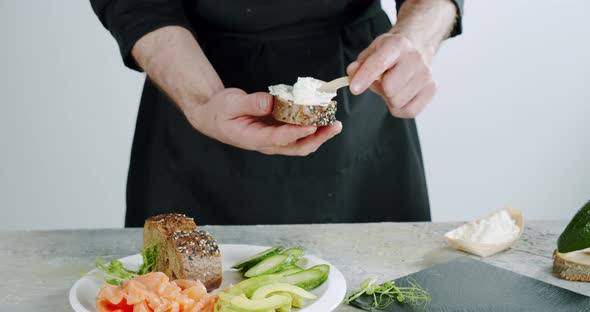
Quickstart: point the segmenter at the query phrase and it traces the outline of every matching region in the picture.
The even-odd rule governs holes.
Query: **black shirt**
[[[316,152],[306,157],[270,156],[229,146],[202,135],[192,127],[150,80],[146,79],[138,116],[128,177],[126,226],[141,226],[147,217],[164,212],[181,212],[193,217],[201,224],[250,224],[393,221],[430,221],[430,211],[421,152],[415,121],[395,118],[390,115],[381,97],[369,91],[354,97],[346,90],[339,92],[337,118],[345,124],[342,133],[327,142]],[[391,24],[377,1],[300,1],[272,0],[241,1],[91,0],[93,7],[102,22],[116,38],[127,67],[136,68],[129,54],[134,43],[146,33],[167,25],[179,25],[191,30],[226,87],[237,87],[249,92],[266,91],[268,86],[279,83],[293,83],[297,76],[310,76],[325,80],[345,75],[345,68],[374,38],[390,29]],[[461,33],[460,18],[452,34]]]

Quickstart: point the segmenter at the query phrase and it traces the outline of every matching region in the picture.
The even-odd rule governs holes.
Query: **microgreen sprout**
[[[365,279],[360,285],[360,289],[350,294],[344,303],[348,304],[363,295],[372,296],[373,302],[373,307],[380,309],[385,308],[395,302],[405,303],[418,306],[427,306],[430,302],[431,298],[428,292],[418,284],[416,280],[412,278],[408,278],[407,281],[410,286],[396,286],[393,281],[388,281],[379,285],[375,279]]]
[[[113,260],[109,262],[104,262],[98,256],[95,260],[95,264],[97,269],[103,273],[101,274],[90,274],[101,277],[109,284],[120,286],[126,281],[135,277],[141,275],[155,271],[157,262],[158,248],[158,244],[155,243],[142,250],[139,250],[142,256],[143,262],[137,271],[131,270],[124,267],[123,263],[118,260]]]

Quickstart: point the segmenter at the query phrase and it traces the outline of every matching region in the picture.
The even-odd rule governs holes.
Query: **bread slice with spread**
[[[555,274],[564,279],[576,281],[585,281],[590,282],[590,200],[577,212],[558,239],[557,248],[553,253],[554,263],[553,269]]]
[[[555,274],[564,279],[574,281],[583,281],[590,282],[590,247],[589,249],[565,253],[561,253],[556,250],[554,252],[554,263],[553,270]]]
[[[336,101],[331,100],[336,96],[336,91],[327,92],[319,90],[326,82],[310,77],[299,77],[293,86],[284,84],[269,86],[269,93],[274,96],[274,104],[272,114],[275,120],[297,125],[310,126],[326,126],[333,125],[336,121]]]
[[[273,117],[277,120],[287,123],[306,126],[326,126],[333,125],[336,120],[336,112],[337,108],[335,100],[330,102],[330,103],[318,105],[311,105],[297,104],[290,100],[286,100],[275,95],[274,100],[274,105],[272,113]]]

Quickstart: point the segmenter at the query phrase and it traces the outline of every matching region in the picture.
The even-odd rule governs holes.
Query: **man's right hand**
[[[269,115],[273,108],[273,97],[267,93],[261,92],[248,94],[242,90],[234,88],[229,88],[221,91],[210,98],[208,102],[203,104],[187,105],[191,109],[184,109],[184,114],[195,129],[208,136],[224,143],[244,149],[258,151],[265,154],[277,154],[297,156],[305,156],[314,152],[324,143],[342,130],[342,125],[338,120],[334,125],[325,127],[302,126],[280,123],[272,120],[266,121],[263,117]]]
[[[176,26],[166,26],[151,32],[139,39],[132,49],[132,54],[136,62],[149,76],[175,103],[195,129],[208,136],[221,142],[244,149],[256,151],[266,154],[277,154],[299,156],[304,156],[314,152],[325,142],[340,132],[343,126],[340,122],[328,127],[306,127],[279,123],[268,117],[269,122],[264,122],[266,116],[272,112],[273,104],[272,97],[267,93],[246,94],[242,89],[226,88],[191,33],[186,29]]]

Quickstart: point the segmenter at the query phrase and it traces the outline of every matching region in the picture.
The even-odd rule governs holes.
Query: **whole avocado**
[[[557,243],[558,247],[558,252],[565,253],[585,249],[590,247],[590,200],[578,211],[559,238]]]

